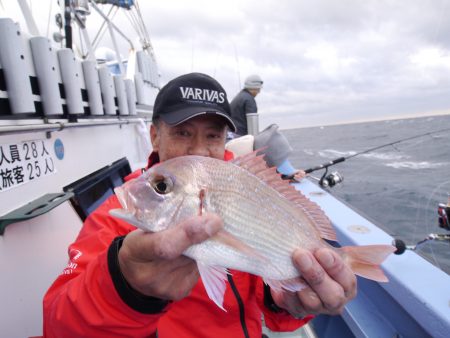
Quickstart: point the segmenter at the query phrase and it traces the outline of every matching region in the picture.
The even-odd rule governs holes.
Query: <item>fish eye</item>
[[[170,178],[164,177],[158,177],[152,182],[152,186],[155,191],[159,194],[161,194],[163,195],[168,193],[171,192],[173,185],[172,181]]]
[[[165,193],[167,189],[167,185],[164,181],[160,181],[155,184],[155,189],[160,193]]]

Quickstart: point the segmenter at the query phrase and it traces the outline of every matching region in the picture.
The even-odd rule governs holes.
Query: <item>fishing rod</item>
[[[358,152],[354,154],[337,158],[330,161],[314,167],[304,170],[305,173],[308,174],[318,170],[325,169],[324,173],[319,181],[319,185],[327,187],[332,187],[337,184],[343,182],[343,176],[337,172],[334,172],[327,176],[328,168],[337,164],[345,161],[354,157],[358,156],[386,147],[390,146],[410,140],[439,133],[450,130],[449,128],[442,129],[408,137],[381,145],[377,146]]]
[[[403,254],[406,250],[410,250],[414,251],[424,244],[430,241],[435,241],[446,242],[450,243],[450,234],[434,233],[429,233],[426,237],[415,244],[411,245],[407,245],[404,241],[396,237],[391,244],[397,248],[397,249],[394,253],[398,255]],[[449,193],[447,204],[439,203],[438,208],[438,223],[439,227],[445,230],[450,231],[450,195]]]

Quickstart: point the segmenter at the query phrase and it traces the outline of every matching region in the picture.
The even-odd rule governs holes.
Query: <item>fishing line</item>
[[[328,167],[332,166],[339,163],[343,162],[354,157],[369,153],[382,148],[390,146],[410,140],[438,133],[450,130],[450,128],[446,128],[438,130],[429,132],[416,135],[398,140],[381,145],[377,146],[361,151],[354,154],[337,158],[321,165],[304,170],[305,173],[308,174],[318,170],[325,169],[326,171],[324,175],[327,173]]]

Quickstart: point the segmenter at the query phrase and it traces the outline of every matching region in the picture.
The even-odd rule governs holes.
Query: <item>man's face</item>
[[[164,161],[176,157],[187,155],[197,155],[223,159],[225,149],[226,129],[226,125],[223,119],[217,116],[205,115],[200,115],[175,126],[171,126],[162,121],[158,122],[158,126],[152,125],[150,130],[152,143],[154,151],[158,152],[160,161]]]
[[[259,88],[255,89],[249,89],[250,94],[255,97],[260,93],[261,89]]]

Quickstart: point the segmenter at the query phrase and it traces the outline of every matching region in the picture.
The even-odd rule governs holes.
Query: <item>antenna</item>
[[[239,59],[236,45],[233,41],[233,45],[234,51],[236,64],[238,79],[238,91],[239,91],[241,87],[240,70],[239,63]]]
[[[191,72],[195,71],[194,70],[194,40],[192,37],[191,42]]]

